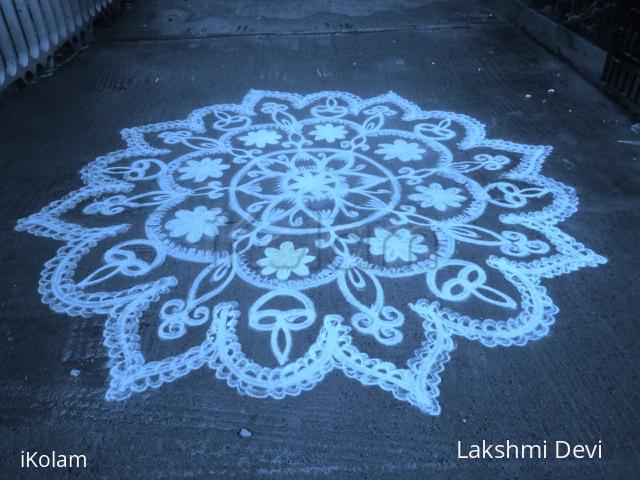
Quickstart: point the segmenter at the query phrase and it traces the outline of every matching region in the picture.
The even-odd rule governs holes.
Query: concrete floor
[[[21,91],[7,90],[0,97],[0,141],[2,156],[0,287],[3,293],[0,314],[0,445],[2,478],[397,478],[638,478],[640,423],[638,248],[640,240],[640,146],[618,141],[640,139],[629,127],[635,120],[561,61],[495,15],[481,1],[391,0],[364,2],[140,0],[107,33],[53,75]],[[53,256],[60,243],[14,231],[16,221],[82,185],[77,172],[95,157],[123,147],[119,132],[123,128],[185,117],[194,109],[210,104],[239,102],[250,88],[308,93],[336,89],[367,97],[391,90],[427,109],[461,112],[486,123],[489,136],[555,147],[543,170],[545,174],[574,187],[580,199],[580,210],[561,227],[610,261],[605,265],[544,281],[560,312],[549,336],[524,348],[490,349],[461,339],[441,382],[441,415],[429,416],[381,391],[332,373],[313,391],[279,401],[241,396],[205,369],[122,402],[106,402],[107,372],[101,318],[81,319],[54,314],[41,300],[36,287],[43,264]],[[456,442],[472,443],[483,440],[533,443],[542,439],[604,444],[602,460],[457,461]],[[19,467],[21,450],[83,453],[89,460],[88,471],[28,471]],[[237,435],[241,428],[252,430],[251,439]]]

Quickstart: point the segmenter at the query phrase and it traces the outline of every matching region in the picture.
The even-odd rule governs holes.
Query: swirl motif
[[[365,385],[376,385],[429,414],[437,415],[440,375],[459,335],[491,347],[521,345],[546,336],[558,310],[540,282],[548,278],[607,262],[556,226],[578,210],[574,190],[539,173],[552,148],[486,139],[484,125],[469,117],[449,112],[423,110],[392,92],[368,100],[343,92],[322,92],[304,96],[279,92],[251,91],[240,104],[215,105],[194,111],[187,119],[122,130],[127,147],[98,158],[81,171],[85,186],[17,223],[17,229],[65,243],[42,271],[40,291],[53,310],[75,316],[105,315],[104,343],[113,362],[106,399],[117,400],[176,379],[206,365],[239,392],[256,397],[282,398],[312,389],[329,371],[338,370]],[[421,330],[416,347],[404,367],[378,357],[387,349],[392,359],[415,343],[417,327]],[[145,341],[173,348],[174,353],[153,361],[144,357]],[[250,334],[269,345],[264,351],[246,352],[241,339]],[[152,328],[152,335],[140,328],[143,317]],[[182,346],[199,336],[201,343],[182,350]]]

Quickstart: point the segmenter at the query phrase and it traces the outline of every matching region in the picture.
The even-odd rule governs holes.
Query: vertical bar
[[[76,0],[79,5],[79,12],[82,20],[81,24],[81,28],[85,26],[86,26],[90,19],[89,11],[87,3],[87,0]]]
[[[26,67],[29,62],[29,50],[20,25],[15,7],[11,0],[0,0],[0,7],[3,12],[10,36],[10,40],[13,44],[15,48],[18,62],[21,66]]]
[[[57,30],[58,30],[60,39],[59,38],[60,43],[64,42],[68,34],[68,30],[66,22],[64,16],[64,12],[60,0],[49,0],[54,15],[56,20]]]
[[[68,36],[70,36],[74,33],[75,29],[75,24],[72,10],[71,5],[69,0],[59,0],[62,10],[63,17],[66,25],[67,26]]]
[[[55,49],[58,45],[59,40],[60,36],[58,29],[57,23],[52,8],[52,2],[48,0],[40,0],[40,5],[44,20],[45,25],[48,32],[48,37],[51,43],[51,51]]]
[[[18,20],[27,45],[30,56],[34,59],[38,58],[40,54],[40,51],[37,33],[29,12],[29,10],[25,0],[14,0],[15,9]]]
[[[72,15],[75,25],[75,29],[81,29],[83,25],[83,21],[81,9],[78,0],[71,0],[70,3]]]
[[[4,83],[6,77],[5,72],[5,65],[4,60],[0,51],[0,89]]]
[[[28,7],[36,30],[41,52],[46,52],[50,50],[50,40],[42,10],[37,0],[27,0]]]
[[[88,15],[89,13],[89,18],[93,18],[97,15],[98,11],[96,3],[94,0],[83,0],[87,5]]]
[[[17,53],[11,40],[11,36],[6,23],[2,8],[0,6],[0,51],[4,59],[6,71],[10,77],[15,75],[17,72],[18,62]]]

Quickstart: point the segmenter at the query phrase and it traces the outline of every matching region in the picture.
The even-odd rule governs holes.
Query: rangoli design
[[[542,280],[606,262],[556,226],[577,210],[575,190],[538,173],[552,148],[486,139],[484,125],[464,115],[440,111],[424,111],[392,92],[367,100],[344,92],[322,92],[305,96],[269,91],[251,91],[240,104],[219,104],[194,111],[187,119],[122,130],[128,148],[98,158],[81,171],[84,186],[18,223],[17,229],[65,242],[41,273],[40,290],[43,301],[56,311],[80,317],[105,316],[104,340],[111,362],[108,400],[118,400],[177,379],[205,365],[242,394],[279,399],[314,388],[331,370],[338,370],[365,385],[376,385],[428,413],[437,416],[440,375],[459,335],[487,346],[522,346],[547,334],[558,310],[542,285]]]

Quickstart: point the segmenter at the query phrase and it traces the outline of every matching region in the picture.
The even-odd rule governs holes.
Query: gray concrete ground
[[[481,1],[390,0],[370,2],[139,0],[112,29],[52,76],[22,91],[7,90],[0,97],[0,135],[2,174],[0,281],[2,291],[0,368],[1,468],[3,478],[398,478],[637,478],[640,471],[638,399],[640,347],[638,277],[640,146],[618,141],[640,139],[630,128],[633,119],[558,59],[491,12]],[[250,88],[308,93],[323,90],[341,90],[368,97],[392,90],[424,108],[465,113],[487,124],[488,136],[555,147],[542,172],[577,189],[581,209],[561,227],[609,260],[608,264],[543,282],[561,311],[548,337],[522,348],[492,349],[461,339],[442,377],[440,416],[430,416],[376,388],[365,387],[334,371],[312,391],[278,401],[242,396],[204,369],[121,402],[105,402],[107,356],[102,343],[102,318],[80,319],[52,313],[40,300],[36,285],[43,265],[61,244],[14,231],[16,221],[82,185],[76,172],[95,157],[122,147],[121,128],[186,117],[192,110],[209,104],[239,102]],[[470,443],[482,440],[532,443],[543,439],[590,443],[603,440],[602,460],[535,460],[457,461],[456,441]],[[87,471],[21,470],[20,450],[84,453],[89,459]],[[243,427],[253,432],[249,439],[237,434]]]

